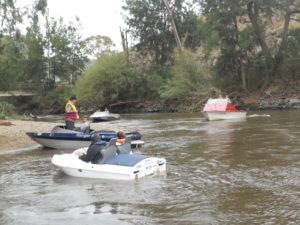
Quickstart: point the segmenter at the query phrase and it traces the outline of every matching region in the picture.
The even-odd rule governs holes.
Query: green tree
[[[211,73],[209,67],[202,62],[204,61],[202,58],[201,53],[196,53],[186,49],[182,51],[175,51],[175,61],[173,66],[171,70],[172,77],[167,83],[163,89],[162,94],[163,99],[175,99],[186,102],[193,103],[197,102],[202,99],[203,96],[207,96],[209,90],[211,77]]]
[[[95,35],[90,37],[89,37],[86,39],[85,40],[86,44],[87,48],[86,46],[89,55],[96,58],[101,56],[101,54],[103,54],[108,53],[112,51],[112,49],[115,45],[111,39],[110,37],[99,35]]]
[[[4,0],[0,1],[0,26],[1,24],[0,30],[0,34],[9,34],[9,35],[13,34],[16,30],[16,26],[20,21],[21,23],[22,17],[20,11],[16,6],[16,1],[14,0]]]
[[[176,42],[172,30],[172,26],[164,3],[160,0],[126,0],[123,8],[128,14],[126,20],[130,33],[134,39],[138,41],[137,48],[142,54],[154,57],[154,65],[163,65],[171,60],[172,52],[176,44]],[[176,0],[168,2],[169,3],[178,32],[180,40],[184,40],[185,46],[195,48],[200,41],[194,31],[197,30],[197,17],[191,8],[192,7],[182,0]]]
[[[24,72],[23,81],[27,86],[31,87],[36,87],[37,90],[42,91],[44,88],[44,84],[46,76],[46,60],[44,48],[45,48],[44,38],[41,29],[41,25],[40,20],[44,18],[46,14],[47,6],[47,0],[35,0],[32,6],[31,13],[27,15],[31,25],[27,28],[27,33],[26,31],[24,43],[26,47],[25,58]]]
[[[16,87],[20,81],[22,64],[19,67],[19,64],[22,60],[21,52],[24,50],[21,41],[21,36],[19,32],[16,28],[16,26],[21,20],[21,16],[19,10],[15,5],[15,1],[11,0],[4,0],[0,2],[0,90],[9,90]]]
[[[24,78],[24,83],[26,83],[30,86],[36,87],[39,91],[43,90],[45,77],[46,77],[46,59],[44,55],[44,51],[43,40],[38,36],[32,30],[28,28],[26,34],[24,43],[26,47],[25,62],[24,69],[24,73],[23,80]]]
[[[212,29],[218,32],[220,39],[219,45],[216,46],[220,49],[220,54],[214,67],[215,71],[215,82],[223,89],[228,89],[225,91],[231,91],[231,88],[242,87],[247,91],[247,87],[245,69],[246,53],[248,49],[245,49],[243,43],[242,35],[243,31],[239,26],[243,23],[243,19],[246,12],[243,1],[240,0],[224,1],[211,0],[213,1],[202,1],[202,7]]]
[[[219,32],[221,38],[220,47],[220,54],[215,67],[215,72],[218,83],[224,88],[230,88],[230,82],[233,91],[235,85],[241,84],[245,90],[250,89],[257,89],[266,87],[270,82],[270,78],[274,78],[275,75],[279,73],[279,70],[288,51],[287,47],[289,42],[290,24],[292,17],[300,13],[299,0],[271,0],[261,1],[249,0],[245,1],[239,0],[226,1],[210,0],[199,1],[204,11],[204,14],[212,24],[212,28]],[[275,38],[272,34],[275,29],[270,29],[280,17],[283,24],[279,24],[282,28]],[[278,24],[276,30],[278,31]]]
[[[7,36],[5,36],[0,39],[0,90],[4,90],[5,91],[13,89],[18,88],[19,84],[22,79],[23,72],[24,58],[24,46],[22,42],[19,38],[14,38]]]
[[[86,46],[86,42],[82,38],[79,32],[80,28],[79,20],[77,17],[76,20],[77,24],[70,23],[66,25],[61,17],[58,21],[57,21],[52,18],[47,20],[46,49],[48,60],[48,79],[50,84],[50,88],[54,88],[56,81],[66,81],[70,83],[74,83],[79,75],[82,73],[88,60]]]
[[[140,72],[131,65],[129,65],[123,53],[113,53],[102,55],[95,61],[90,65],[84,73],[78,80],[76,84],[76,92],[79,97],[81,102],[85,104],[89,103],[92,104],[107,104],[119,101],[130,100],[134,100],[138,99],[140,94],[143,95],[144,87],[142,83],[141,76]]]
[[[269,63],[268,64],[270,67],[267,74],[266,83],[268,83],[270,76],[276,75],[284,59],[286,52],[287,54],[288,39],[290,31],[290,23],[294,16],[300,13],[300,0],[283,0],[253,1],[249,0],[247,3],[247,10],[249,18],[251,22],[256,39],[259,44],[261,48],[262,52]],[[264,26],[263,19],[265,17],[269,18],[269,25],[272,21],[272,18],[274,18],[278,15],[280,15],[283,21],[282,30],[280,34],[280,43],[278,46],[277,44],[273,46],[267,43],[266,36],[267,31]]]

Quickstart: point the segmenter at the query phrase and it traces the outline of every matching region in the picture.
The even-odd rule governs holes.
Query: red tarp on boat
[[[231,103],[230,99],[226,98],[219,98],[217,99],[209,99],[206,104],[203,110],[203,112],[229,112],[227,111],[236,112],[241,110],[237,110],[235,106]]]

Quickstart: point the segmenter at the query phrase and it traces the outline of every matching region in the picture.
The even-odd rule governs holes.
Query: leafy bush
[[[210,72],[205,65],[202,64],[197,54],[189,50],[185,50],[181,51],[175,51],[175,61],[173,67],[171,71],[172,77],[167,83],[162,90],[161,95],[164,99],[188,99],[192,97],[196,97],[207,94],[209,90],[210,80]]]
[[[62,87],[57,87],[57,88],[46,93],[46,94],[43,98],[43,102],[47,105],[51,105],[54,103],[56,103],[65,104],[68,99],[69,99],[72,94],[72,86],[60,86]]]
[[[1,102],[0,103],[0,115],[1,117],[12,116],[14,113],[15,115],[15,109],[14,105],[11,104],[7,102],[3,101]]]
[[[122,53],[112,53],[100,56],[84,73],[78,80],[75,86],[76,93],[81,104],[106,104],[118,101],[131,100],[136,100],[144,95],[145,87],[144,80],[142,73],[131,65],[127,61]]]
[[[0,47],[1,51],[0,58],[0,90],[9,90],[17,88],[18,84],[20,81],[23,74],[23,68],[24,64],[23,63],[24,59],[22,56],[21,51],[22,45],[16,40],[10,37],[0,37]]]

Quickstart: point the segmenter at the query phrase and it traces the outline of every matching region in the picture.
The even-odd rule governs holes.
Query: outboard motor
[[[140,133],[136,131],[135,132],[131,132],[125,133],[126,137],[131,137],[131,140],[140,140],[142,137],[141,133]]]

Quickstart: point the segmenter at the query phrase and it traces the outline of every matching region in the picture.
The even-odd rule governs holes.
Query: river
[[[117,123],[142,130],[146,144],[139,152],[144,154],[165,157],[168,163],[168,172],[166,177],[156,177],[127,182],[73,178],[60,173],[50,162],[52,155],[63,151],[38,149],[10,154],[0,155],[0,225],[43,225],[62,224],[67,225],[100,224],[110,225],[134,224],[147,225],[157,224],[188,225],[192,224],[211,225],[285,224],[300,224],[300,111],[278,111],[276,112],[263,112],[271,115],[271,117],[255,117],[242,121],[223,121],[207,122],[198,114],[159,114],[127,115]]]

